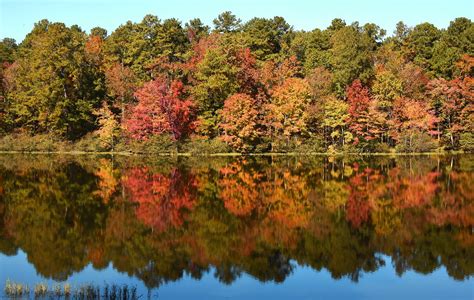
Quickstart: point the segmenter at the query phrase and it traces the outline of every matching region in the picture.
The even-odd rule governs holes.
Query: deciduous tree
[[[163,78],[158,78],[147,83],[135,93],[138,103],[131,109],[130,114],[125,120],[125,127],[127,131],[134,139],[145,140],[153,135],[170,134],[176,141],[190,133],[193,129],[194,124],[193,122],[192,101],[185,99],[181,99],[183,86],[181,82],[174,81],[172,82]]]
[[[308,130],[306,122],[308,118],[308,108],[311,102],[311,94],[310,87],[306,80],[297,78],[289,78],[280,86],[274,89],[270,103],[266,104],[267,124],[269,125],[270,135],[276,138],[284,138],[288,146],[291,139],[295,139],[297,141],[299,137],[304,136]]]
[[[261,128],[261,122],[260,118],[261,112],[256,101],[246,94],[236,94],[231,96],[225,101],[224,106],[221,112],[221,121],[220,125],[223,133],[221,138],[235,149],[246,152],[252,150],[259,141],[262,135]]]

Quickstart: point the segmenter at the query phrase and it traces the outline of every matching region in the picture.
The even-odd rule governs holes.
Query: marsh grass
[[[16,298],[21,298],[26,296],[30,294],[30,290],[28,285],[25,285],[20,283],[16,283],[9,280],[7,280],[5,284],[4,290],[5,294],[7,297]]]
[[[97,285],[89,284],[85,284],[73,287],[68,283],[62,284],[55,284],[49,287],[47,283],[42,282],[35,285],[32,294],[28,285],[7,280],[5,284],[4,291],[6,298],[11,299],[57,299],[80,300],[92,300],[96,299],[113,300],[138,300],[140,297],[135,286],[121,285],[112,284],[112,285],[105,284],[103,288]]]

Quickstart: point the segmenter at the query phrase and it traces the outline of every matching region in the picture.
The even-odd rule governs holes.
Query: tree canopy
[[[40,20],[20,44],[7,37],[0,42],[0,135],[25,134],[33,135],[44,134],[56,136],[64,140],[76,141],[86,136],[99,136],[105,132],[102,127],[117,123],[112,144],[147,140],[153,137],[169,137],[174,144],[182,145],[196,141],[223,144],[238,151],[301,151],[320,152],[329,150],[354,152],[387,151],[391,149],[410,152],[443,149],[472,151],[474,142],[473,125],[474,24],[469,18],[455,18],[445,30],[427,22],[411,27],[399,21],[392,36],[375,24],[346,23],[343,19],[334,19],[328,28],[308,31],[296,30],[281,17],[249,19],[246,23],[230,12],[224,12],[214,20],[212,29],[197,18],[183,24],[177,19],[160,20],[157,16],[147,15],[139,22],[128,21],[109,33],[104,28],[96,27],[86,34],[79,26]],[[412,116],[411,105],[420,110],[419,116]]]

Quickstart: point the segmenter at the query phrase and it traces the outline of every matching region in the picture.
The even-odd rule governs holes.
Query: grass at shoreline
[[[122,285],[114,284],[110,285],[106,283],[104,286],[101,286],[93,284],[72,285],[68,283],[61,284],[57,283],[50,286],[46,283],[42,282],[31,286],[27,284],[6,280],[3,291],[6,299],[53,299],[84,300],[93,300],[97,299],[110,300],[137,300],[142,297],[135,286]]]
[[[187,157],[221,157],[256,156],[422,156],[437,155],[442,156],[447,155],[468,154],[472,154],[472,152],[457,151],[431,152],[415,152],[411,153],[397,152],[384,152],[364,153],[342,152],[331,153],[327,152],[316,152],[302,153],[298,152],[278,153],[270,153],[272,152],[264,153],[207,153],[199,154],[187,152],[130,152],[122,151],[116,152],[106,151],[102,152],[98,151],[0,151],[0,154],[50,154],[73,155],[107,155],[130,156],[160,156],[167,157],[165,156],[174,157],[178,156]]]
[[[104,144],[95,137],[88,136],[76,142],[66,141],[50,135],[40,135],[30,136],[26,134],[13,134],[0,137],[0,154],[50,154],[73,155],[102,155],[135,156],[184,157],[220,157],[259,156],[264,157],[287,156],[326,156],[330,157],[343,156],[404,156],[427,155],[449,155],[467,153],[474,149],[469,148],[458,150],[450,150],[443,147],[414,147],[410,148],[402,147],[381,147],[369,148],[374,152],[363,152],[355,147],[345,147],[338,149],[331,147],[326,148],[318,144],[303,144],[299,146],[283,147],[278,146],[272,148],[273,152],[267,152],[270,148],[257,148],[252,152],[237,152],[219,139],[204,140],[200,139],[188,140],[178,143],[160,135],[145,141],[133,141],[117,140],[114,145]]]

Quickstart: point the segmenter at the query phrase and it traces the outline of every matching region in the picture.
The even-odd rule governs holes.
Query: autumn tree
[[[283,84],[287,79],[299,77],[299,78],[303,77],[303,72],[301,64],[295,56],[291,56],[280,61],[278,60],[269,60],[265,62],[259,70],[258,77],[259,75],[259,80],[266,90],[267,94],[271,94],[275,88]]]
[[[391,129],[391,137],[399,143],[399,148],[401,151],[414,152],[424,152],[432,150],[437,146],[431,140],[430,136],[434,135],[437,133],[435,125],[437,120],[433,113],[429,110],[429,106],[423,102],[406,98],[397,98],[394,113],[393,126]]]
[[[122,121],[125,117],[126,106],[133,103],[134,99],[134,93],[137,88],[138,83],[135,75],[131,69],[117,62],[106,69],[105,72],[107,92],[108,95],[111,99],[111,101],[116,108],[120,109],[121,117]]]
[[[227,152],[230,146],[239,151],[267,151],[270,145],[277,151],[323,149],[322,144],[346,151],[388,151],[390,147],[414,148],[417,141],[433,147],[432,137],[436,135],[439,145],[451,150],[469,150],[473,148],[472,77],[474,73],[472,38],[474,26],[469,18],[455,18],[445,30],[428,23],[417,24],[413,29],[399,21],[392,36],[386,37],[386,31],[375,23],[347,23],[341,19],[334,19],[326,29],[296,30],[281,17],[253,18],[243,22],[230,12],[224,12],[215,19],[213,30],[197,18],[184,23],[174,18],[162,20],[151,14],[136,22],[128,21],[109,33],[103,28],[95,27],[87,34],[78,27],[41,20],[19,45],[8,37],[0,42],[0,134],[47,135],[70,140],[105,134],[111,143],[104,148],[110,148],[118,136],[144,140],[153,137],[153,142],[130,142],[130,148],[153,145],[183,145],[187,149],[201,149],[200,145]],[[420,115],[408,109],[404,105],[414,105]],[[124,126],[119,134],[115,130],[116,122]]]
[[[221,139],[230,145],[235,149],[246,152],[252,150],[259,141],[262,135],[261,122],[260,117],[261,113],[258,108],[256,101],[246,94],[236,94],[231,96],[225,101],[224,106],[221,112],[221,121],[219,126],[222,128],[223,135],[222,133]]]
[[[332,93],[332,86],[333,75],[330,71],[325,68],[321,67],[317,67],[310,72],[306,78],[311,88],[313,99],[316,100],[329,95]]]
[[[308,108],[311,102],[311,96],[310,87],[306,80],[297,78],[288,78],[282,85],[275,88],[270,101],[266,106],[266,117],[270,136],[277,139],[285,139],[287,148],[292,140],[298,144],[300,138],[306,134],[308,130],[307,126],[308,112]]]
[[[134,94],[139,103],[131,109],[130,114],[125,120],[124,126],[132,138],[140,140],[145,140],[154,135],[170,134],[174,140],[179,140],[189,134],[193,128],[193,113],[192,109],[193,105],[191,101],[186,99],[181,99],[183,86],[181,82],[177,81],[170,81],[164,78],[158,78],[147,83]]]
[[[94,128],[94,119],[92,111],[104,97],[97,85],[98,81],[94,77],[93,68],[85,66],[84,48],[86,37],[78,26],[68,27],[61,23],[52,23],[46,20],[36,23],[33,30],[25,39],[20,47],[9,94],[11,101],[9,110],[13,117],[17,126],[21,126],[33,133],[40,133],[51,132],[67,138],[77,138]]]
[[[362,143],[359,147],[363,149],[369,147],[370,142],[376,139],[380,139],[383,143],[384,126],[386,121],[386,116],[379,109],[382,105],[373,99],[372,98],[367,87],[364,87],[360,81],[356,79],[347,90],[347,97],[349,117],[349,127],[355,138],[355,145]]]
[[[376,98],[385,102],[385,111],[390,111],[390,106],[395,98],[402,95],[406,97],[421,99],[425,97],[426,86],[429,80],[424,70],[412,62],[407,61],[403,56],[403,53],[397,49],[393,42],[388,42],[380,47],[375,54],[375,80],[372,84],[372,92]]]
[[[463,79],[458,78],[450,81],[443,79],[436,79],[429,82],[428,89],[429,96],[436,116],[439,120],[437,132],[438,132],[438,140],[441,140],[441,134],[443,134],[443,139],[446,139],[450,148],[454,149],[458,147],[461,134],[467,133],[466,138],[468,138],[469,133],[472,132],[473,108],[473,80],[470,76]]]
[[[7,73],[7,69],[14,63],[15,59],[15,55],[18,47],[15,40],[10,38],[5,38],[0,41],[0,133],[9,129],[10,125],[6,118],[8,118],[7,113],[8,99],[6,99],[8,84],[9,79]]]
[[[346,131],[347,127],[347,122],[349,118],[348,109],[348,105],[347,103],[332,96],[327,97],[322,99],[322,112],[323,116],[322,119],[324,131],[324,136],[326,141],[330,140],[329,146],[334,150],[339,146],[343,146],[347,143],[352,141],[352,134],[348,131]]]
[[[218,136],[218,110],[222,108],[226,99],[231,95],[238,93],[245,93],[254,96],[257,92],[258,81],[256,67],[256,60],[247,48],[240,48],[227,39],[219,39],[218,43],[207,49],[202,59],[196,66],[196,70],[193,76],[194,85],[191,89],[191,94],[196,103],[200,114],[198,132],[212,138]]]
[[[114,147],[118,140],[120,136],[120,124],[106,102],[104,102],[101,108],[96,111],[95,114],[97,116],[98,128],[94,133],[98,137],[101,149],[108,150],[114,151]]]
[[[466,54],[462,56],[458,62],[456,62],[456,69],[457,69],[456,73],[458,73],[461,78],[470,77],[474,77],[474,56],[473,56]]]

